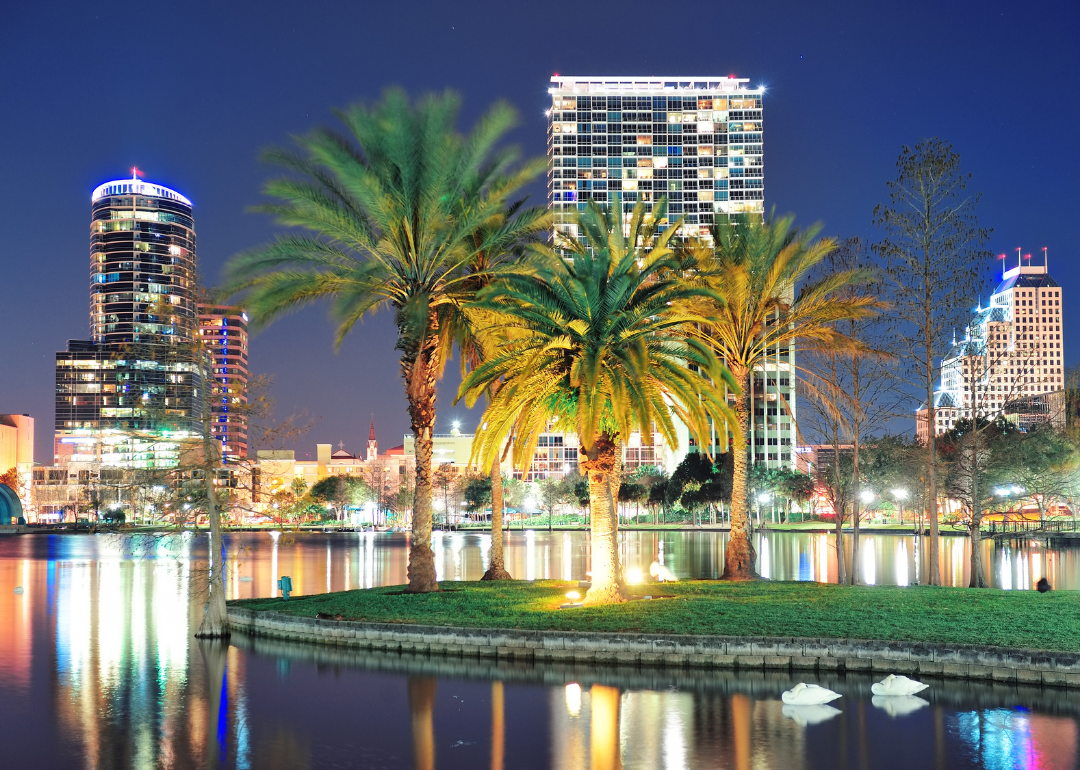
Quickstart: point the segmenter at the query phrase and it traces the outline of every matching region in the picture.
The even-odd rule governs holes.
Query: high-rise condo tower
[[[198,430],[201,380],[193,346],[197,324],[195,236],[191,201],[172,189],[133,178],[102,184],[93,191],[90,233],[90,340],[72,340],[56,358],[56,459],[123,467],[162,467],[177,463],[178,441]]]
[[[649,212],[660,197],[667,196],[669,222],[684,216],[680,237],[707,236],[709,226],[721,219],[745,215],[762,218],[764,210],[764,184],[762,104],[764,88],[750,88],[748,79],[731,77],[596,77],[555,75],[551,79],[548,130],[548,203],[554,215],[556,234],[571,238],[578,237],[572,217],[591,200],[610,206],[619,192],[625,214],[641,201]],[[795,400],[793,351],[786,347],[775,349],[754,373],[753,405],[754,417],[748,438],[751,462],[774,467],[795,466]],[[642,464],[660,464],[663,457],[674,463],[680,458],[662,450],[657,436],[637,436],[643,446],[628,449],[627,463],[632,466],[640,453]],[[729,441],[726,434],[713,437],[716,451],[726,451]],[[686,434],[679,440],[683,451],[691,444]]]

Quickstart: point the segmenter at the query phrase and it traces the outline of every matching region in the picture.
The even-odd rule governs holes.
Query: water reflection
[[[1076,767],[1080,703],[1063,691],[940,682],[910,701],[872,699],[868,678],[800,674],[845,695],[828,715],[785,712],[778,695],[797,681],[791,675],[716,671],[658,671],[563,665],[542,666],[333,649],[236,637],[231,646],[192,640],[204,598],[198,587],[206,582],[206,538],[30,537],[0,540],[0,738],[6,766],[94,768],[133,767],[288,768],[347,766],[442,768],[712,768],[889,767],[903,746],[904,767]],[[283,573],[291,576],[299,594],[405,581],[407,537],[369,534],[297,536],[288,533],[229,536],[228,596],[270,595]],[[714,576],[722,567],[724,537],[716,533],[638,532],[626,534],[620,545],[627,563],[645,567],[659,557],[680,576]],[[581,533],[513,533],[507,540],[510,571],[539,578],[582,578],[588,561],[588,542]],[[774,578],[835,580],[835,555],[823,535],[778,536],[758,535]],[[989,550],[987,563],[1000,583],[1020,590],[1046,574],[1059,586],[1075,580],[1075,553],[1027,546]],[[874,535],[862,543],[861,567],[878,583],[914,582],[920,553],[914,540]],[[484,571],[488,540],[483,535],[439,534],[443,575],[475,580]],[[957,541],[949,540],[942,561],[954,563]]]

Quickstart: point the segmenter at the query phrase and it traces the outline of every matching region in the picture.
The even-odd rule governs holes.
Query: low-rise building
[[[31,504],[31,476],[34,458],[34,418],[25,414],[0,414],[0,475],[10,475],[11,486],[19,497],[25,512],[29,511]]]

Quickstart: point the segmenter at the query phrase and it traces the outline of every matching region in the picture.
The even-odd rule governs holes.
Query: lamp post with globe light
[[[899,523],[901,527],[903,524],[903,505],[908,496],[908,490],[901,488],[891,490],[891,493],[898,505],[899,515]]]
[[[771,498],[771,493],[765,492],[759,494],[757,498],[758,506],[758,522],[759,528],[761,525],[762,518],[761,509],[761,505],[769,502]]]
[[[863,505],[863,512],[867,512],[870,504],[874,502],[876,497],[875,493],[870,490],[864,489],[860,492],[859,498]]]

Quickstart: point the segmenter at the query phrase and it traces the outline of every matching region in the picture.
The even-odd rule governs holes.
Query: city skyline
[[[7,105],[38,118],[0,128],[0,139],[24,149],[7,155],[0,203],[13,224],[33,221],[41,201],[48,201],[50,236],[43,247],[30,228],[14,226],[1,248],[14,285],[39,286],[42,266],[48,265],[49,299],[32,290],[18,292],[0,311],[3,324],[23,331],[0,342],[0,388],[7,410],[36,416],[38,461],[48,461],[52,353],[85,322],[85,192],[134,164],[196,201],[205,278],[212,285],[225,258],[266,241],[273,227],[267,218],[243,213],[262,198],[258,189],[270,172],[257,162],[258,149],[333,120],[330,108],[376,98],[385,84],[400,83],[412,92],[454,87],[465,96],[464,124],[494,98],[509,98],[522,114],[516,140],[531,158],[543,155],[548,79],[553,72],[733,72],[767,88],[770,110],[770,183],[764,209],[795,213],[801,225],[823,219],[826,233],[876,238],[869,212],[883,198],[899,147],[934,133],[954,143],[983,198],[979,217],[993,229],[992,250],[1049,251],[1060,256],[1059,280],[1066,288],[1076,282],[1064,225],[1079,155],[1068,138],[1077,108],[1038,74],[1075,72],[1077,63],[1055,42],[1076,19],[1076,9],[1066,3],[1034,18],[1005,4],[983,6],[977,15],[958,9],[935,9],[937,25],[909,47],[898,42],[915,33],[919,7],[907,15],[855,5],[814,12],[790,6],[788,29],[767,36],[728,34],[720,51],[708,32],[721,11],[698,9],[702,23],[684,32],[678,57],[659,58],[655,48],[617,56],[584,47],[554,47],[527,38],[494,43],[507,64],[478,78],[480,39],[493,32],[475,5],[438,10],[412,31],[418,57],[405,65],[380,55],[402,42],[392,23],[358,60],[337,51],[343,34],[308,20],[254,19],[248,36],[230,34],[248,19],[223,10],[217,24],[207,23],[211,9],[195,3],[186,22],[173,29],[154,8],[112,30],[128,37],[145,23],[159,24],[159,53],[181,60],[192,44],[207,56],[180,72],[133,68],[131,91],[80,87],[63,109],[31,101],[39,91],[65,93],[81,81],[77,61],[94,57],[85,31],[104,21],[74,6],[58,22],[30,9],[15,9],[3,36],[3,62],[31,74],[0,85]],[[304,442],[362,443],[368,415],[374,410],[389,435],[405,434],[407,423],[386,317],[366,323],[335,356],[325,311],[314,308],[253,338],[252,373],[276,372],[279,414],[308,409],[321,418]],[[323,50],[337,74],[309,88],[303,74],[313,66],[289,52],[327,34]],[[450,405],[457,381],[454,361],[440,389],[440,422],[475,425],[476,416]],[[1038,130],[1001,149],[1019,111],[1028,103],[1045,104]],[[604,22],[614,35],[631,32],[631,7],[623,20],[592,9],[578,10],[581,23]],[[725,27],[750,29],[760,21],[750,8],[723,11]],[[162,77],[194,96],[185,110],[168,109]],[[154,120],[84,120],[101,109],[103,114],[154,114]],[[127,93],[141,90],[149,100],[143,107],[130,106]],[[1035,215],[1046,242],[1031,243]],[[1065,335],[1064,362],[1077,360]]]

